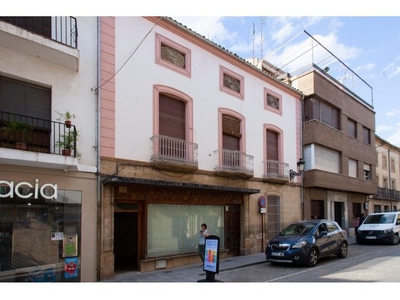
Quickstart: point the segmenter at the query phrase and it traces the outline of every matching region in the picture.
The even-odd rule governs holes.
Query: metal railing
[[[52,17],[0,17],[0,21],[3,21],[24,29],[31,32],[53,40],[68,46],[75,48],[77,48],[78,34],[77,22],[76,18],[72,17],[64,16],[54,16]]]
[[[188,141],[170,137],[161,135],[151,137],[153,145],[153,153],[151,157],[151,163],[160,162],[165,162],[174,164],[179,165],[198,167],[198,145],[194,143]]]
[[[253,175],[254,171],[254,166],[253,160],[254,160],[253,156],[240,151],[234,150],[219,149],[214,151],[216,159],[216,163],[214,171],[225,171],[237,173],[244,173],[249,175]]]
[[[0,148],[10,148],[28,151],[71,156],[77,157],[77,132],[75,126],[73,125],[69,128],[63,123],[16,114],[0,111]]]
[[[288,179],[289,181],[289,164],[287,163],[277,161],[273,160],[268,160],[264,162],[264,177],[267,178],[277,178]]]
[[[400,201],[400,191],[394,190],[395,189],[390,189],[378,187],[377,194],[374,196],[377,198],[391,200],[395,200]]]

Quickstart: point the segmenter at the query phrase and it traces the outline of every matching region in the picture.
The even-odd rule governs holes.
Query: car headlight
[[[296,243],[291,247],[294,248],[300,248],[304,247],[307,243],[306,241],[303,241]]]
[[[384,233],[392,233],[393,231],[393,229],[391,228],[387,229],[386,230],[385,228]]]

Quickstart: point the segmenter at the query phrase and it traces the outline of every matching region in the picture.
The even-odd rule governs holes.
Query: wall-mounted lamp
[[[297,168],[298,172],[295,172],[295,171],[291,169],[289,173],[290,177],[290,181],[292,181],[295,176],[301,176],[304,169],[305,162],[301,157],[297,163]]]

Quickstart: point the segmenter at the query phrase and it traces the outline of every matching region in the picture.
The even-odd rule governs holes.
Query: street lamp
[[[305,162],[301,157],[297,163],[297,168],[298,172],[295,172],[295,171],[291,169],[289,173],[290,175],[290,181],[292,181],[295,176],[301,176],[304,169]]]

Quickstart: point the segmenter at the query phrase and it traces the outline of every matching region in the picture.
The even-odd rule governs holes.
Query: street
[[[277,264],[265,263],[238,269],[221,272],[215,277],[222,282],[353,282],[400,282],[400,254],[399,256],[400,246],[382,245],[361,245],[355,244],[349,246],[349,252],[347,258],[343,259],[339,259],[334,256],[320,260],[315,268],[282,264]]]

